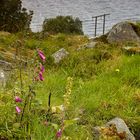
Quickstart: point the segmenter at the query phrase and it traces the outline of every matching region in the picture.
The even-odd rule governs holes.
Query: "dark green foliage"
[[[43,32],[48,32],[52,34],[59,33],[74,34],[83,34],[82,29],[82,22],[78,19],[80,18],[75,18],[75,19],[70,16],[57,16],[56,18],[46,19],[43,24]]]
[[[140,36],[140,22],[135,23],[137,24],[131,23],[131,24],[133,28],[134,29],[138,36]]]
[[[22,31],[26,29],[26,30],[30,28],[29,27],[31,20],[33,12],[31,11],[30,10],[29,15],[27,12],[25,8],[22,8],[22,4],[21,0],[1,0],[0,3],[0,30],[11,32],[15,32]]]

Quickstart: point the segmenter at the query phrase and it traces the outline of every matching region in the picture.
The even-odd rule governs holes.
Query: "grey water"
[[[70,15],[75,17],[79,17],[81,21],[87,20],[91,20],[92,16],[96,16],[109,13],[110,15],[106,17],[106,31],[110,28],[116,23],[123,20],[140,20],[140,0],[22,0],[23,4],[23,6],[29,10],[33,10],[35,12],[34,13],[31,25],[32,30],[36,32],[41,30],[42,28],[42,24],[45,18],[50,18],[55,17],[59,15]],[[90,36],[92,36],[92,32],[93,28],[90,26],[94,27],[94,25],[85,23],[83,26],[84,33]]]

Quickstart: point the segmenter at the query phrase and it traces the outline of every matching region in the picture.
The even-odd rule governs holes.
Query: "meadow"
[[[57,139],[66,140],[92,140],[93,136],[92,131],[93,127],[103,125],[110,120],[116,117],[122,118],[126,123],[135,137],[139,137],[140,127],[140,54],[123,52],[125,51],[121,48],[126,45],[137,46],[137,43],[121,44],[109,44],[105,42],[99,41],[95,48],[85,48],[76,50],[90,41],[87,37],[78,35],[70,35],[60,34],[43,36],[36,34],[19,34],[4,34],[0,35],[0,58],[12,63],[14,68],[11,71],[10,77],[5,88],[1,88],[0,95],[0,140],[21,140],[25,139],[40,140],[53,140]],[[53,59],[51,55],[61,48],[65,48],[70,54],[58,64],[53,64]],[[33,82],[34,70],[41,62],[45,68],[43,75],[44,80]],[[42,50],[47,60],[44,63],[38,56],[37,49]],[[20,103],[15,101],[15,96],[19,96],[23,101]],[[17,113],[15,109],[16,105],[20,106],[21,112]],[[27,61],[26,67],[22,59]],[[13,58],[16,53],[17,59]]]

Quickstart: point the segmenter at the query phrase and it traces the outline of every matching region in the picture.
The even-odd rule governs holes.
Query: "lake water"
[[[32,22],[31,27],[33,31],[39,31],[41,30],[41,26],[45,18],[50,18],[55,17],[58,15],[71,15],[75,17],[79,17],[83,22],[83,20],[92,19],[92,16],[98,16],[107,13],[111,14],[107,17],[106,16],[107,21],[106,22],[106,26],[107,30],[114,24],[120,21],[128,19],[136,20],[140,20],[140,0],[22,0],[23,2],[23,6],[28,9],[34,11],[34,14]],[[93,31],[92,30],[90,26],[95,27],[90,24],[86,23],[83,25],[83,29],[86,35],[92,35],[89,30]],[[100,24],[98,27],[100,28]]]

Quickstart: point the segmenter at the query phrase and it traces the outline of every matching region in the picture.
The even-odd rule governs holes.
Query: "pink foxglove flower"
[[[21,110],[17,105],[16,107],[16,111],[19,115],[20,114]]]
[[[43,61],[45,61],[46,58],[44,54],[41,50],[38,50],[38,53],[40,57],[42,60]]]
[[[43,65],[41,63],[40,68],[40,70],[42,73],[45,72],[45,69]]]
[[[58,138],[60,138],[62,135],[62,130],[61,129],[57,131],[56,136]]]
[[[40,70],[39,74],[39,78],[42,82],[44,80],[42,72]]]
[[[22,102],[22,99],[20,97],[16,96],[15,97],[15,102]]]

